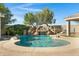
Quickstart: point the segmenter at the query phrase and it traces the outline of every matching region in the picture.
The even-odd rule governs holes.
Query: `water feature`
[[[40,26],[37,28],[36,32],[38,32],[38,34],[37,35],[29,34],[28,35],[22,35],[22,36],[21,35],[19,39],[21,40],[19,42],[16,42],[17,45],[19,45],[19,46],[26,46],[27,47],[28,46],[28,47],[58,47],[58,46],[63,46],[69,44],[69,42],[64,40],[57,40],[57,39],[56,40],[48,35],[47,35],[47,32],[49,28],[48,28],[48,26],[44,24],[42,26]],[[33,31],[33,29],[30,32],[32,32]],[[34,29],[35,30],[35,29]]]

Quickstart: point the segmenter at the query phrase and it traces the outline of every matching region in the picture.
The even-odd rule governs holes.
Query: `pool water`
[[[54,39],[51,37],[47,35],[39,35],[35,36],[31,35],[26,35],[24,36],[25,35],[21,36],[20,35],[20,39],[19,37],[20,41],[15,43],[20,46],[24,46],[28,47],[26,46],[31,47],[55,47],[62,46],[70,44],[70,42],[64,40],[60,40]]]

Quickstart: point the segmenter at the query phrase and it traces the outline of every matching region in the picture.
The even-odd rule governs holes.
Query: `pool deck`
[[[59,40],[60,39],[65,40],[70,42],[71,43],[65,46],[55,47],[24,47],[15,45],[14,43],[18,41],[19,40],[10,40],[0,41],[0,55],[3,56],[79,56],[79,38],[73,37],[59,37],[61,38],[54,37],[54,38]],[[52,37],[52,36],[51,35],[51,37]]]

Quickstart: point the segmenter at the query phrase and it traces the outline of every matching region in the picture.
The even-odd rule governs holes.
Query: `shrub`
[[[7,29],[6,27],[6,35],[14,35],[18,34],[19,35],[23,35],[24,30],[28,31],[29,27],[30,26],[28,26],[17,24],[18,25],[13,25],[8,27]]]

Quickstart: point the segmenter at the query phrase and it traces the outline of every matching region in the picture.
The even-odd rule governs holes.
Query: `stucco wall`
[[[74,33],[79,34],[79,25],[71,25],[71,33],[72,33],[76,32]],[[67,26],[65,25],[63,25],[63,29],[66,30],[67,30]]]

